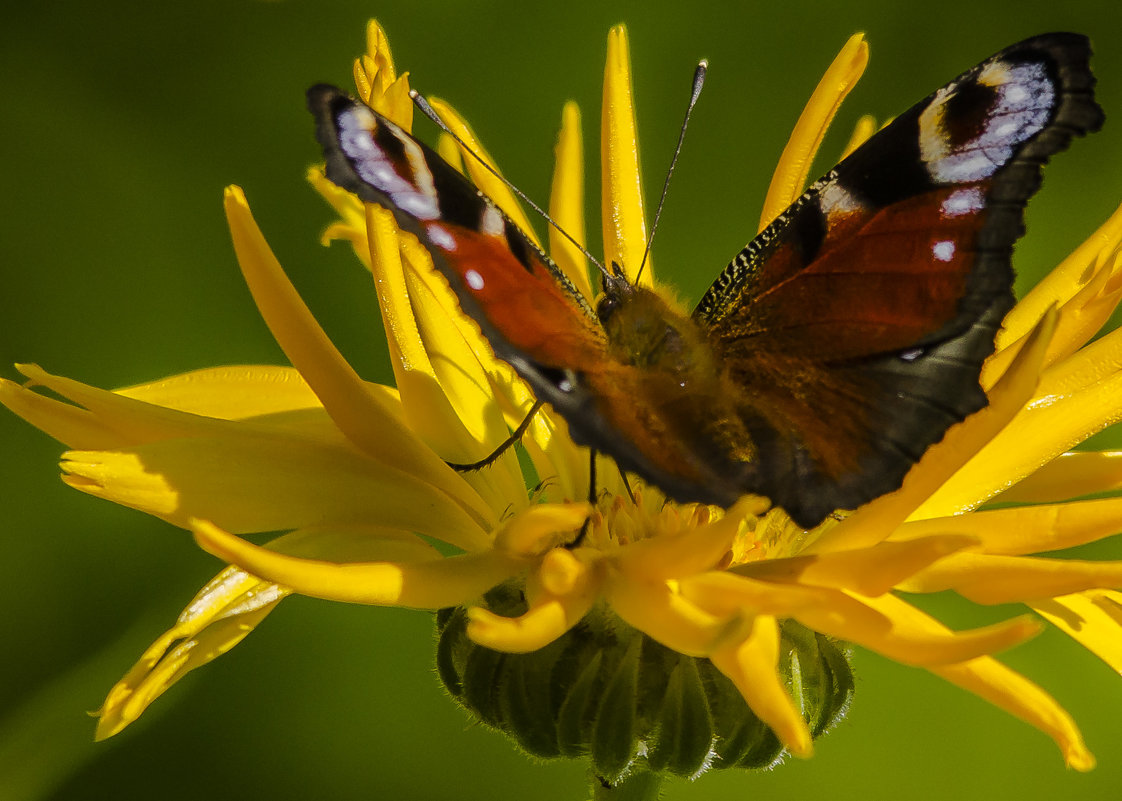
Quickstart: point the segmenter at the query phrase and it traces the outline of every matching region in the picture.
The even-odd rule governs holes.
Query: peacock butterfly
[[[954,424],[987,405],[978,377],[1005,314],[1013,304],[1011,252],[1023,229],[1024,205],[1041,183],[1041,166],[1076,136],[1099,129],[1104,117],[1093,96],[1089,41],[1079,34],[1055,33],[1027,39],[980,63],[897,117],[819,180],[736,255],[689,315],[655,291],[629,283],[617,264],[601,278],[602,295],[592,304],[498,207],[434,151],[382,116],[332,86],[316,85],[307,92],[330,180],[364,200],[390,208],[399,226],[417,236],[495,352],[567,421],[574,442],[599,450],[678,501],[729,505],[746,492],[766,496],[802,527],[814,527],[835,510],[854,508],[899,487],[909,468]]]

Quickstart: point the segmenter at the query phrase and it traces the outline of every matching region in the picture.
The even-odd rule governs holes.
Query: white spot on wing
[[[465,280],[469,287],[475,291],[479,291],[483,289],[485,285],[485,282],[481,274],[477,271],[473,269],[469,269],[464,274]]]
[[[977,212],[984,208],[984,195],[981,189],[976,187],[955,190],[942,202],[941,211],[945,217],[955,217]]]
[[[943,240],[935,243],[932,247],[932,253],[937,260],[945,262],[949,262],[954,256],[956,248],[955,243],[949,240]]]
[[[425,229],[431,242],[437,247],[448,252],[453,252],[458,248],[455,239],[449,231],[443,226],[437,223],[429,223]]]
[[[822,212],[828,216],[832,214],[841,214],[859,211],[863,209],[861,202],[836,181],[829,181],[822,190],[819,196],[819,206]]]
[[[480,231],[486,235],[496,237],[502,235],[504,231],[504,221],[500,212],[490,201],[484,202],[484,210],[480,220]]]

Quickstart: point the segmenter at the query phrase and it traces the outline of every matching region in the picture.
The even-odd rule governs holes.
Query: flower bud
[[[596,775],[612,784],[636,769],[693,777],[711,768],[768,768],[781,758],[785,749],[772,731],[753,713],[731,681],[707,659],[683,655],[634,630],[602,606],[596,608],[563,637],[540,650],[524,654],[502,653],[476,644],[467,637],[467,613],[462,606],[438,612],[437,666],[442,681],[455,698],[481,721],[513,738],[525,751],[539,757],[588,757]],[[843,716],[854,690],[847,646],[788,620],[781,626],[780,673],[815,737]],[[527,610],[520,586],[508,583],[488,592],[483,605],[497,615],[518,616]]]

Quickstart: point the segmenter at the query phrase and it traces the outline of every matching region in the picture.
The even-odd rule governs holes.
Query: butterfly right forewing
[[[1103,115],[1093,98],[1087,38],[1071,34],[1050,34],[1012,46],[963,74],[879,131],[800,198],[738,255],[700,302],[694,314],[743,393],[737,412],[759,448],[759,459],[740,473],[745,488],[767,495],[803,525],[812,525],[836,508],[853,508],[899,486],[907,470],[950,426],[986,405],[977,377],[1005,313],[1012,305],[1011,245],[1023,232],[1023,208],[1040,183],[1042,164],[1072,138],[1100,127]]]

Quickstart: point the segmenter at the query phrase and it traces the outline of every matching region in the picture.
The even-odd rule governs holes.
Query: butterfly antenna
[[[437,125],[489,172],[528,205],[561,235],[571,243],[592,263],[603,273],[607,274],[606,268],[585,247],[566,231],[544,210],[511,182],[503,176],[447,125],[420,93],[415,90],[410,90],[409,95],[419,110]]]
[[[703,59],[698,64],[694,73],[690,98],[680,130],[679,136],[670,166],[667,172],[659,202],[643,256],[635,280],[636,284],[646,264],[668,192],[671,178],[676,166],[683,144],[684,138],[692,112],[702,90],[708,67],[708,61]]]

